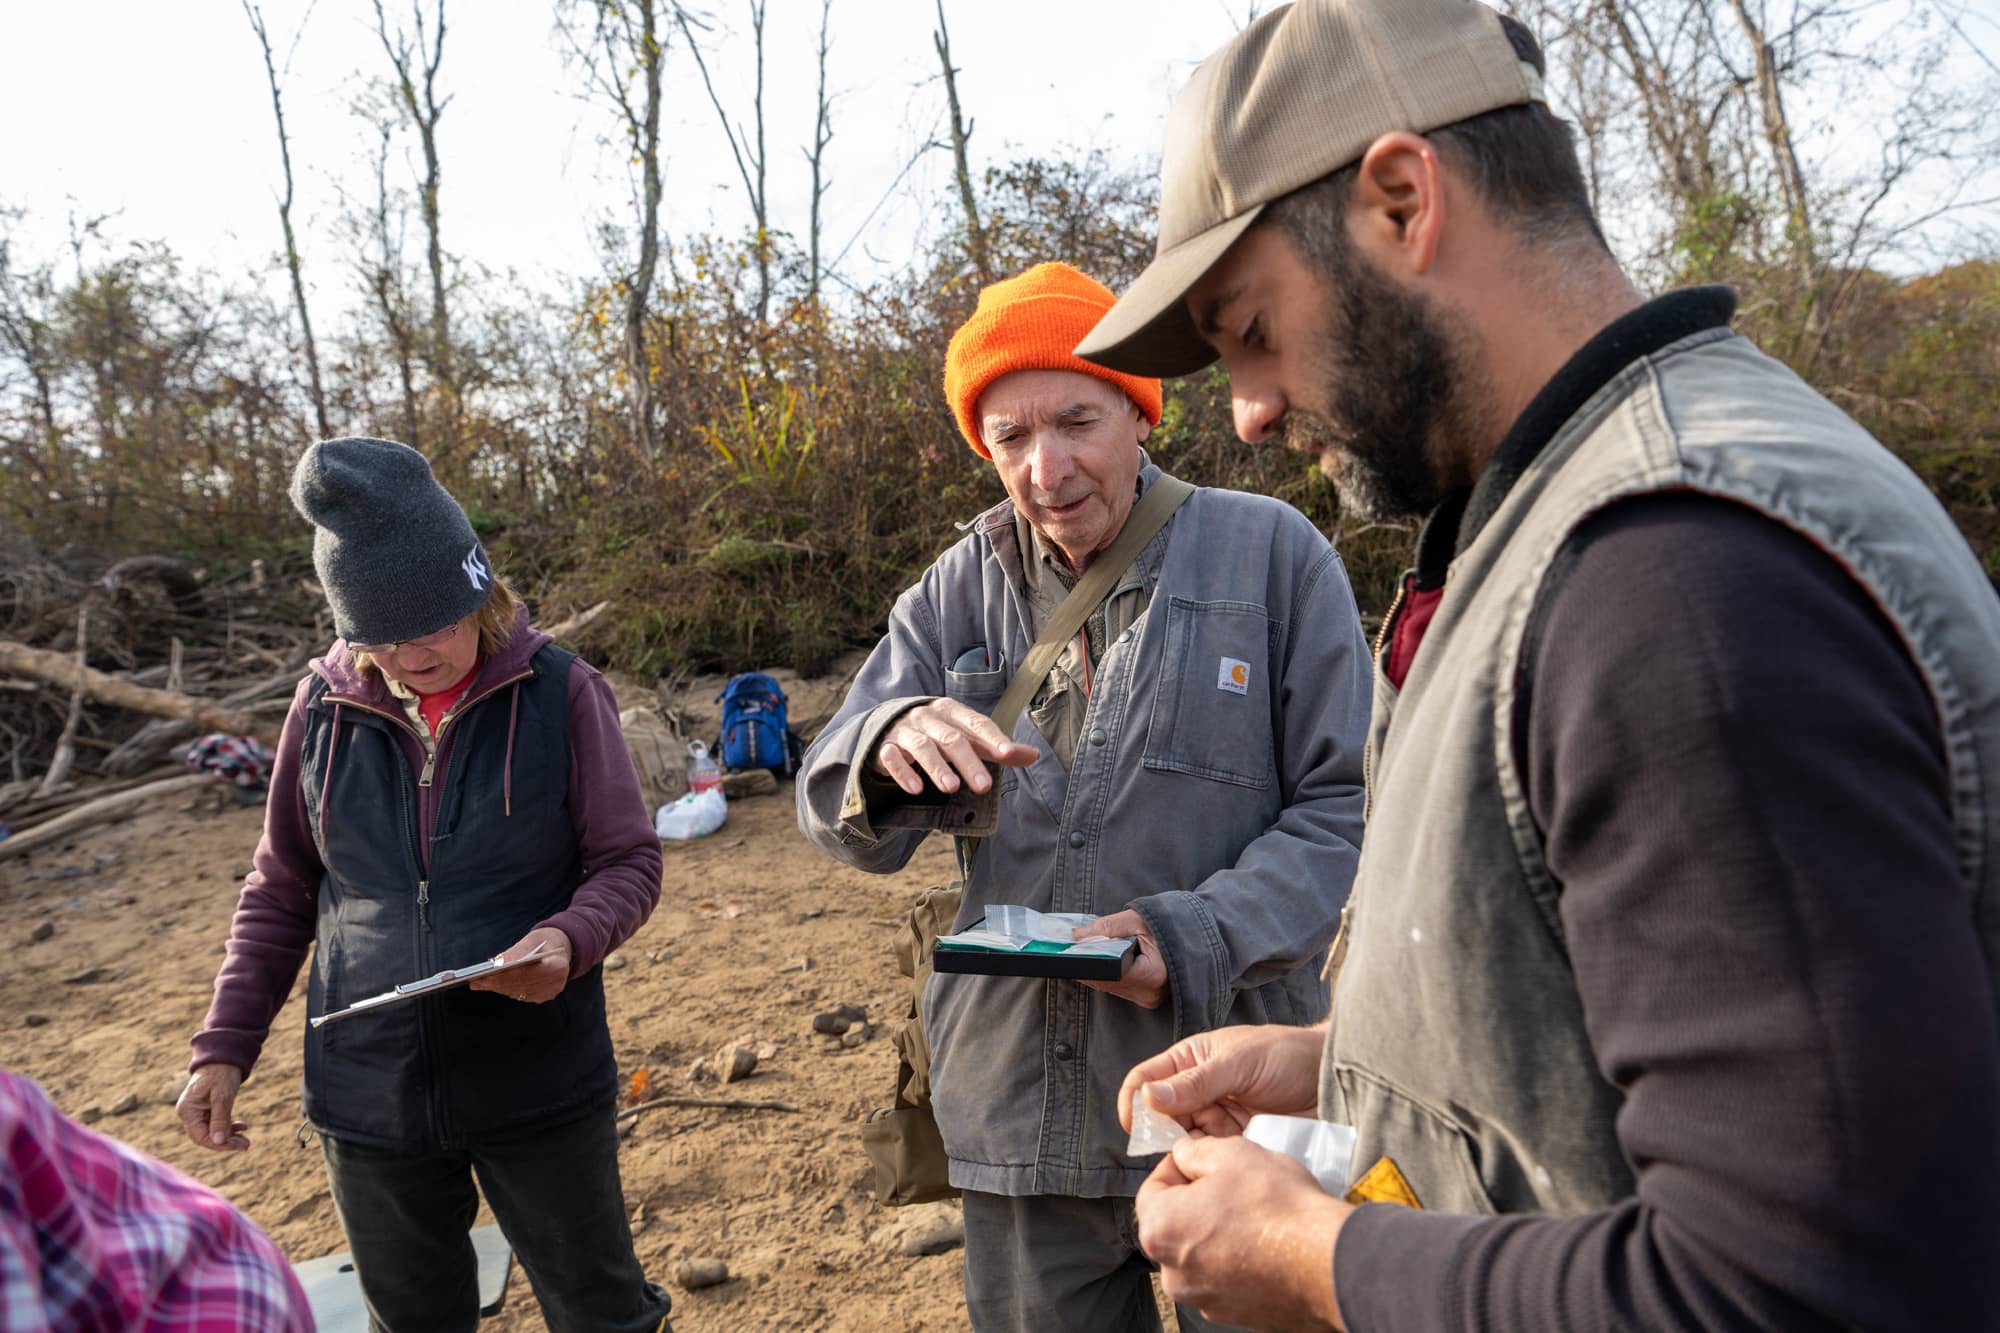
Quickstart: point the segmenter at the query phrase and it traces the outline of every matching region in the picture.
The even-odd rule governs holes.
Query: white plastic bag
[[[685,840],[706,836],[722,827],[727,818],[727,802],[723,792],[718,788],[697,792],[691,792],[660,808],[656,817],[656,831],[661,839]]]
[[[1297,1160],[1309,1170],[1323,1189],[1336,1196],[1343,1195],[1348,1188],[1356,1133],[1351,1126],[1304,1117],[1259,1114],[1252,1117],[1245,1128],[1244,1137],[1249,1141]]]

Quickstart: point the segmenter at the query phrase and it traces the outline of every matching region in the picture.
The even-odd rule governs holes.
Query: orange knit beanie
[[[979,432],[976,411],[981,394],[995,380],[1018,369],[1050,369],[1071,371],[1099,378],[1120,388],[1155,426],[1163,410],[1161,380],[1125,374],[1080,359],[1073,350],[1117,300],[1107,287],[1065,263],[1042,263],[1013,278],[990,285],[980,292],[975,312],[950,340],[943,388],[966,440],[981,457],[992,457]]]

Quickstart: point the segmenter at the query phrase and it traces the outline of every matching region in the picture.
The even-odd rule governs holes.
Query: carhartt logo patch
[[[1249,664],[1244,661],[1225,656],[1220,659],[1217,686],[1219,690],[1239,695],[1247,695],[1249,680]]]
[[[468,579],[470,586],[475,590],[484,590],[490,581],[490,571],[483,561],[479,549],[476,545],[467,552],[462,562],[462,568]]]

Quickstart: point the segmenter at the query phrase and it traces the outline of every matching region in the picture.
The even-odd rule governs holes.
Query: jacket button
[[[1071,847],[1079,849],[1085,846],[1087,840],[1085,834],[1081,831],[1072,831],[1069,837],[1069,843]]]
[[[1090,740],[1093,745],[1101,746],[1105,744],[1107,740],[1107,733],[1101,728],[1097,728],[1092,731],[1090,735]]]
[[[1074,1054],[1074,1047],[1068,1042],[1060,1039],[1052,1046],[1052,1052],[1057,1059],[1066,1061],[1072,1058]]]

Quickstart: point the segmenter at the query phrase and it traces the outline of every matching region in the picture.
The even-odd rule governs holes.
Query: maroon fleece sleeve
[[[299,777],[308,677],[301,680],[284,724],[272,773],[263,832],[231,922],[225,957],[202,1028],[191,1040],[190,1071],[209,1063],[231,1063],[248,1074],[254,1065],[274,1019],[291,990],[314,936],[317,893],[324,869],[310,828]]]
[[[612,691],[600,672],[576,658],[568,679],[570,769],[569,806],[584,865],[584,877],[566,909],[537,924],[561,929],[572,943],[571,978],[587,973],[642,926],[657,903],[661,890],[662,854],[636,771],[626,746]]]

